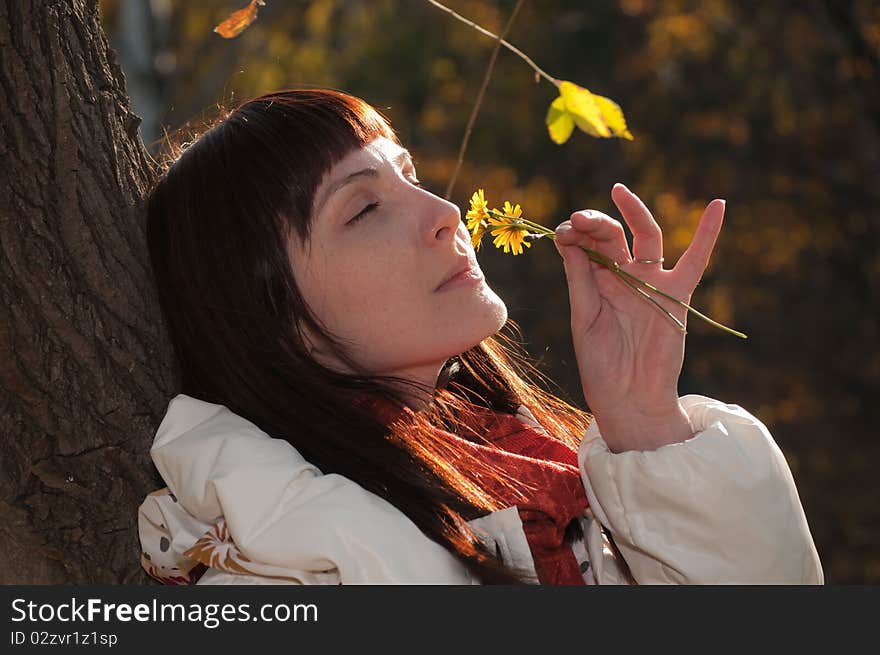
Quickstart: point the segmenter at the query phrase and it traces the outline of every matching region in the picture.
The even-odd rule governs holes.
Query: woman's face
[[[294,235],[288,249],[295,279],[309,307],[334,335],[351,341],[350,355],[371,374],[394,375],[424,383],[433,388],[445,360],[470,348],[498,331],[508,318],[505,303],[488,287],[476,262],[473,246],[457,206],[417,186],[417,174],[407,151],[385,137],[378,137],[366,146],[345,156],[323,179],[315,195],[311,236],[305,245]],[[440,283],[469,263],[475,267],[479,279],[458,281],[439,289]],[[328,358],[322,362],[340,369],[342,365]],[[321,345],[313,343],[316,357],[322,357]]]

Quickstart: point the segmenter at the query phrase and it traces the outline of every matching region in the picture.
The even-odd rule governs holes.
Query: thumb
[[[556,230],[555,245],[562,258],[568,285],[572,322],[587,325],[591,324],[600,308],[600,297],[595,281],[594,268],[588,254],[575,242],[571,243],[574,230],[569,221],[565,221]]]

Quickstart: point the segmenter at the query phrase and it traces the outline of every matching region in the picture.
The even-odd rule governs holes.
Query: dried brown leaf
[[[230,14],[227,18],[215,27],[213,31],[225,38],[234,38],[257,19],[258,6],[265,6],[264,0],[252,0],[247,6]]]

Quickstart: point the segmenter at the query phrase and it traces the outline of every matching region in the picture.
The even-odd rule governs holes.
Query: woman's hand
[[[582,245],[617,261],[622,269],[689,304],[693,292],[704,273],[722,224],[725,200],[712,200],[703,214],[691,244],[671,270],[664,270],[662,263],[648,264],[633,262],[633,258],[659,260],[663,255],[663,235],[659,226],[641,200],[621,183],[612,187],[612,198],[633,234],[632,256],[621,223],[596,210],[577,211],[557,228],[555,244],[563,259],[569,290],[572,337],[585,399],[611,452],[630,450],[651,450],[665,444],[682,441],[694,435],[678,396],[678,381],[683,363],[685,334],[663,312],[609,270],[590,260]],[[687,309],[655,293],[651,296],[686,326]]]

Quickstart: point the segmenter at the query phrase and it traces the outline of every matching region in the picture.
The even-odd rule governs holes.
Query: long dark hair
[[[365,101],[335,90],[292,89],[267,94],[226,110],[185,137],[170,141],[167,158],[148,199],[147,239],[158,295],[174,350],[181,393],[228,407],[274,437],[285,439],[323,472],[342,474],[396,506],[432,539],[445,546],[483,583],[516,583],[525,579],[480,543],[465,522],[503,506],[480,482],[488,477],[516,486],[503,472],[454,450],[431,426],[453,431],[464,413],[479,407],[512,414],[524,403],[551,435],[576,448],[592,417],[538,385],[551,382],[536,369],[522,347],[519,327],[510,319],[500,332],[446,362],[429,406],[406,425],[388,423],[354,399],[368,395],[403,409],[406,403],[402,390],[415,383],[390,376],[375,376],[361,370],[339,341],[310,313],[293,276],[285,244],[294,230],[304,242],[309,238],[315,190],[325,174],[343,157],[381,135],[399,143],[389,121]],[[302,326],[323,337],[333,353],[355,373],[343,373],[323,367],[308,352]]]

